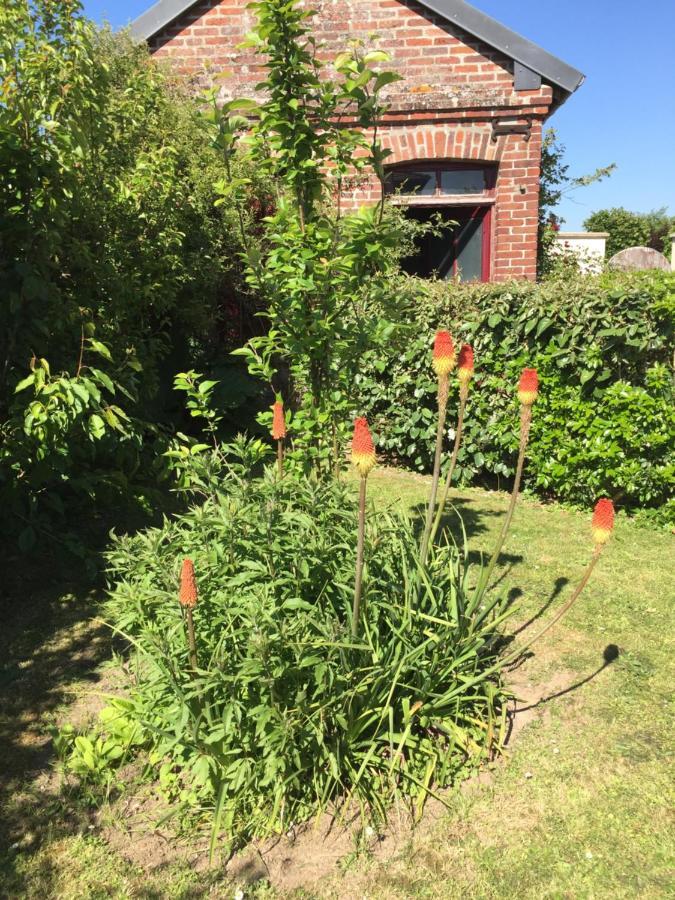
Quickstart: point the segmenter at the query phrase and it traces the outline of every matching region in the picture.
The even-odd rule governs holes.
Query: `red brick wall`
[[[537,208],[542,126],[552,101],[552,89],[546,85],[535,91],[514,91],[512,62],[415,3],[404,0],[317,0],[310,5],[318,12],[311,25],[321,47],[320,55],[328,61],[344,50],[349,40],[359,39],[372,46],[374,33],[379,36],[375,43],[392,54],[391,66],[405,78],[385,90],[390,109],[380,133],[383,144],[393,150],[392,162],[433,159],[490,161],[498,164],[495,210],[492,219],[492,280],[536,277]],[[251,51],[237,48],[254,23],[252,12],[246,8],[247,0],[203,0],[152,40],[151,47],[156,56],[170,59],[201,83],[209,83],[219,76],[223,98],[254,95],[254,86],[260,79],[259,58]],[[513,122],[533,121],[529,142],[521,135],[506,135],[492,141],[492,122],[503,119]],[[377,200],[377,185],[361,185],[356,200]]]

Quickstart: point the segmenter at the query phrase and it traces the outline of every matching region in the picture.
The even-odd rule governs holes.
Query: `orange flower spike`
[[[597,545],[603,545],[608,542],[613,530],[614,526],[615,513],[613,503],[610,499],[605,498],[598,501],[595,508],[592,521],[592,531],[594,540]]]
[[[433,354],[433,366],[434,370],[438,376],[446,376],[455,368],[456,354],[454,343],[452,337],[448,331],[440,330],[436,334],[434,343]]]
[[[272,439],[276,440],[283,440],[286,436],[286,426],[283,402],[277,400],[272,407],[273,411]]]
[[[530,407],[535,401],[538,395],[539,385],[538,375],[536,369],[524,369],[521,375],[518,390],[518,397],[522,406]]]
[[[472,347],[465,343],[460,350],[458,360],[458,378],[461,385],[469,386],[468,385],[474,373],[474,352]]]
[[[179,597],[179,601],[182,606],[187,609],[192,609],[196,607],[198,598],[194,565],[191,559],[184,559],[181,572],[181,581]]]
[[[366,418],[360,417],[355,419],[352,443],[352,462],[362,477],[366,477],[372,469],[376,463],[376,458],[375,449]]]

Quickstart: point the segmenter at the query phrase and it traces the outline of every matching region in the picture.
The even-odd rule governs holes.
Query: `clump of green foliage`
[[[584,222],[584,227],[590,231],[608,232],[607,249],[608,259],[626,248],[645,246],[656,250],[670,257],[672,244],[670,237],[675,230],[675,216],[668,215],[666,207],[646,213],[632,212],[622,207],[594,211]]]
[[[515,400],[508,386],[515,384],[521,367],[536,365],[542,381],[540,412],[534,419],[525,484],[543,495],[586,506],[600,495],[612,496],[625,510],[663,506],[672,492],[674,474],[672,449],[673,399],[672,347],[675,280],[669,273],[641,273],[633,275],[610,274],[597,278],[567,276],[539,284],[453,286],[410,279],[400,282],[399,297],[408,297],[409,324],[400,328],[377,360],[365,363],[357,380],[365,411],[381,436],[381,448],[392,458],[423,472],[430,471],[435,419],[436,384],[424,360],[430,329],[451,326],[454,333],[474,346],[476,353],[476,376],[471,394],[464,441],[456,470],[460,483],[509,481],[514,471],[519,438],[514,425]],[[456,385],[451,386],[450,408],[458,402]]]
[[[222,162],[187,90],[127,37],[97,31],[74,0],[6,2],[0,10],[0,290],[4,299],[0,313],[0,497],[4,514],[21,520],[20,541],[27,548],[59,518],[71,518],[78,502],[88,500],[88,509],[118,505],[133,496],[135,475],[153,462],[143,454],[161,423],[170,423],[171,405],[167,397],[173,371],[208,360],[214,346],[225,345],[239,287],[241,238],[234,210],[216,206],[215,184]],[[249,177],[245,192],[254,198],[259,184]],[[246,213],[252,226],[255,211]]]
[[[505,721],[504,694],[498,679],[496,629],[506,614],[506,600],[501,593],[488,601],[468,589],[475,580],[467,554],[449,545],[432,548],[425,574],[418,570],[418,540],[412,519],[398,513],[372,515],[366,534],[367,597],[361,611],[358,638],[351,635],[356,507],[353,491],[341,482],[289,473],[279,481],[272,466],[259,479],[235,468],[225,475],[219,496],[159,528],[117,540],[107,556],[112,590],[106,613],[113,628],[128,641],[132,678],[127,715],[140,726],[158,766],[180,773],[175,800],[213,810],[216,830],[223,828],[233,846],[253,835],[284,831],[320,809],[358,808],[376,819],[399,794],[418,810],[429,792],[448,783],[462,770],[487,759],[502,743]],[[196,672],[191,667],[177,590],[178,569],[184,555],[194,559],[200,596],[194,613],[198,662]]]

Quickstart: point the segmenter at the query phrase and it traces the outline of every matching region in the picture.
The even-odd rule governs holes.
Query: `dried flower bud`
[[[605,498],[598,501],[595,508],[592,521],[592,531],[594,540],[597,546],[607,543],[613,530],[615,514],[613,503],[610,499]]]
[[[280,401],[276,401],[272,407],[273,411],[272,439],[276,440],[280,440],[286,437],[286,427],[283,403]]]
[[[453,340],[449,332],[442,330],[436,332],[433,351],[433,366],[434,370],[438,376],[444,376],[449,374],[455,366],[456,358],[456,354]]]
[[[458,378],[461,385],[468,385],[474,373],[474,352],[472,347],[465,343],[460,350],[458,360]]]
[[[181,572],[181,581],[179,597],[180,604],[185,608],[196,608],[198,596],[195,575],[194,565],[191,559],[184,559]]]
[[[538,375],[536,369],[524,369],[521,375],[518,390],[518,398],[523,406],[531,406],[537,398],[539,386]]]
[[[352,445],[352,462],[355,467],[362,476],[366,477],[376,463],[376,456],[374,446],[367,422],[365,417],[355,418]]]

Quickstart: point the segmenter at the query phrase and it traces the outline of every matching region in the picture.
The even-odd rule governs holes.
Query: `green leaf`
[[[110,351],[106,345],[96,339],[90,338],[89,341],[89,346],[91,350],[97,353],[108,361],[112,361],[112,357]]]
[[[105,434],[106,431],[104,422],[100,415],[94,414],[89,417],[89,430],[93,437],[97,440],[101,439]]]
[[[18,383],[15,388],[14,393],[18,393],[22,391],[28,387],[34,385],[35,381],[35,377],[34,373],[27,376]]]

